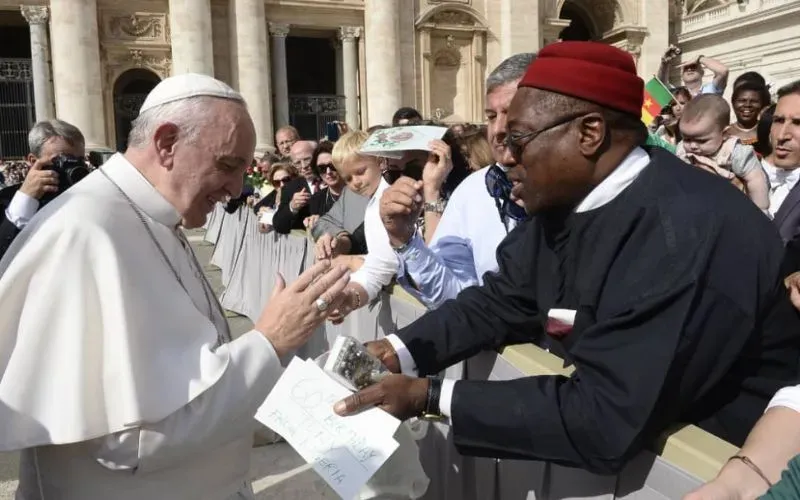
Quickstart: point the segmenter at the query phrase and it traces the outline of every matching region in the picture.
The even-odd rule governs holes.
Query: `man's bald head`
[[[293,165],[300,173],[304,177],[308,180],[312,180],[315,176],[315,175],[311,166],[311,161],[315,147],[315,143],[311,141],[297,141],[291,146],[289,154]]]
[[[300,137],[297,129],[289,124],[278,129],[275,134],[276,146],[279,153],[283,156],[289,156],[291,147],[298,141]]]

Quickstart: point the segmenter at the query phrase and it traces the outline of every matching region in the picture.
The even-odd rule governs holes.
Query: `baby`
[[[685,107],[679,126],[683,140],[678,144],[676,154],[685,161],[728,179],[738,187],[743,188],[752,201],[764,212],[768,214],[769,202],[769,190],[767,178],[752,147],[741,144],[737,137],[725,137],[730,121],[730,107],[722,97],[714,94],[703,94],[691,100]]]

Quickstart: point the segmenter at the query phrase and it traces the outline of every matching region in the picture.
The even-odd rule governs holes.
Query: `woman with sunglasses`
[[[333,142],[327,141],[322,141],[315,150],[312,157],[312,168],[317,176],[323,181],[323,188],[310,197],[309,206],[309,211],[310,215],[304,219],[304,224],[307,229],[311,229],[319,218],[321,216],[328,212],[333,205],[340,197],[345,187],[344,179],[339,175],[332,161],[332,151],[334,146]]]
[[[272,228],[270,221],[270,215],[276,211],[281,198],[281,190],[284,185],[290,181],[298,177],[297,169],[289,163],[274,163],[271,167],[267,175],[268,183],[275,189],[259,201],[254,207],[254,211],[259,217],[259,230],[264,233],[269,232]]]

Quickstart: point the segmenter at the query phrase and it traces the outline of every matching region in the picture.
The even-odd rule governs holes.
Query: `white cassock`
[[[18,500],[153,499],[214,500],[252,498],[248,477],[255,413],[283,371],[271,343],[254,330],[231,342],[225,316],[178,226],[180,215],[122,155],[116,155],[101,168],[113,181],[97,170],[45,207],[17,239],[0,264],[0,451],[23,449]]]

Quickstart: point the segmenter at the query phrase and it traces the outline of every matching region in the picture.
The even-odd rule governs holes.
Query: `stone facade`
[[[343,120],[361,128],[388,122],[397,106],[414,106],[427,116],[449,121],[483,121],[484,78],[499,61],[517,52],[534,51],[560,38],[568,27],[631,52],[643,77],[656,74],[662,53],[670,42],[682,46],[684,59],[708,54],[731,66],[732,77],[750,68],[762,72],[775,86],[800,78],[800,40],[795,33],[800,17],[800,0],[291,0],[7,0],[0,0],[0,10],[19,10],[29,24],[37,119],[56,115],[82,128],[91,147],[113,146],[120,133],[120,82],[135,69],[148,71],[154,82],[171,74],[193,72],[212,74],[240,90],[247,100],[256,125],[259,151],[272,145],[274,128],[290,121],[286,50],[287,36],[328,36],[336,48],[336,87]]]

